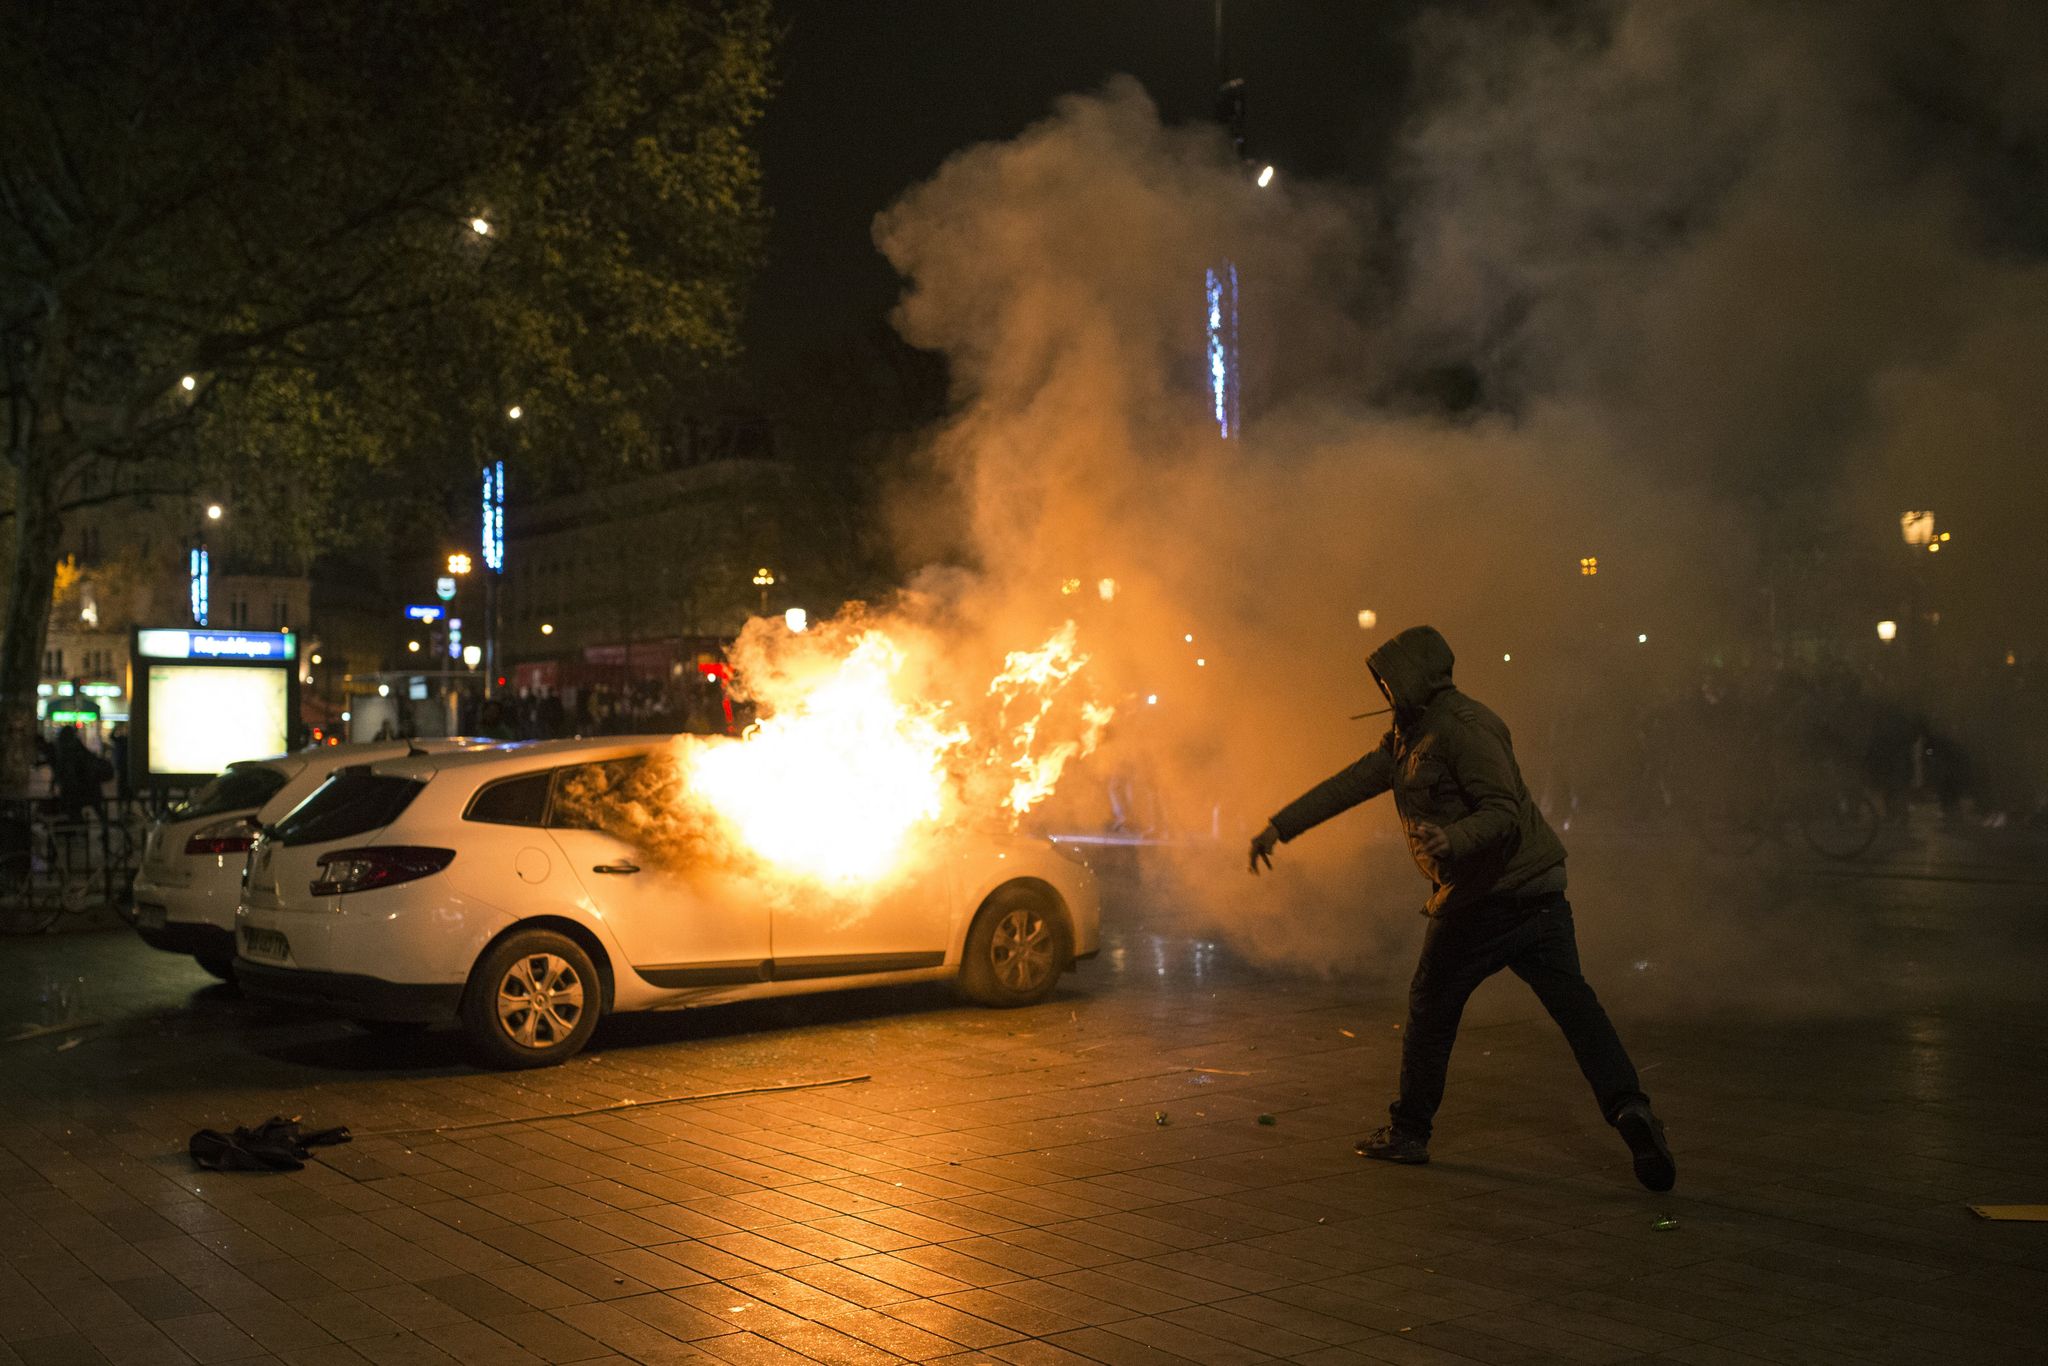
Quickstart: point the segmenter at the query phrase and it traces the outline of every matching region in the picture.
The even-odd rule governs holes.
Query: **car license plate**
[[[279,960],[287,958],[289,950],[287,938],[284,934],[271,930],[249,927],[242,930],[244,954],[252,958],[265,958]]]
[[[166,911],[163,906],[137,902],[136,911],[136,923],[139,928],[151,930],[162,930],[166,923]]]

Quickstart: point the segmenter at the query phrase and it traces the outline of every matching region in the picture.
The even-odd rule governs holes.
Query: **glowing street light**
[[[1648,639],[1647,633],[1639,633],[1637,637],[1638,644],[1646,644]]]
[[[1369,609],[1360,609],[1357,614],[1357,621],[1360,628],[1364,630],[1371,630],[1375,628],[1377,623],[1377,616],[1376,611]]]
[[[1599,567],[1597,557],[1582,557],[1579,561],[1581,576],[1595,576],[1599,571]]]
[[[492,230],[492,224],[486,219],[481,216],[470,219],[470,227],[477,236],[488,236]]]
[[[1275,178],[1276,168],[1271,164],[1266,164],[1259,173],[1256,180],[1257,186],[1262,189],[1270,187]]]
[[[1146,700],[1147,705],[1157,706],[1158,702],[1158,695],[1155,693],[1147,695]]]
[[[390,692],[389,685],[385,683],[380,683],[377,688],[377,693],[380,698],[384,697],[388,697]]]
[[[421,644],[417,639],[407,641],[407,648],[409,653],[418,653],[421,648]]]
[[[452,553],[447,557],[446,566],[449,574],[458,576],[469,574],[472,570],[472,559],[467,553]]]
[[[180,381],[180,386],[184,391],[189,393],[195,391],[197,382],[195,376],[188,374],[182,377]]]
[[[542,623],[540,627],[540,631],[544,636],[553,634],[555,629],[552,623]]]
[[[224,507],[218,503],[209,503],[205,509],[205,515],[209,521],[220,521],[224,514]]]
[[[786,627],[792,634],[800,634],[805,632],[809,626],[807,610],[801,607],[791,607],[784,612],[783,619]]]
[[[1891,642],[1896,639],[1898,627],[1896,620],[1887,619],[1876,622],[1876,632],[1879,639],[1884,642]]]
[[[1103,602],[1112,602],[1116,596],[1118,589],[1117,581],[1110,577],[1104,577],[1096,584],[1098,595]]]
[[[316,652],[309,656],[309,662],[314,665],[319,665],[323,662],[323,658],[320,653]]]
[[[523,406],[515,404],[507,408],[507,417],[511,420],[517,421],[523,417]]]
[[[483,653],[481,647],[471,644],[463,647],[462,654],[462,660],[469,669],[475,670],[481,661]]]

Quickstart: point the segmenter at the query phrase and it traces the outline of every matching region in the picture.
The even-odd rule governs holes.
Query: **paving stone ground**
[[[1398,1062],[1401,982],[1422,928],[1409,914],[1376,920],[1384,970],[1327,976],[1247,960],[1244,931],[1197,920],[1157,881],[1114,881],[1105,952],[1043,1006],[999,1014],[962,1006],[941,989],[871,992],[609,1021],[589,1054],[560,1069],[509,1075],[473,1071],[449,1036],[393,1043],[333,1022],[255,1007],[118,932],[0,942],[11,968],[0,1036],[68,1008],[75,1027],[0,1046],[0,1364],[711,1362],[1365,1362],[1425,1366],[1663,1361],[1715,1366],[2048,1361],[2048,1226],[1978,1221],[1968,1201],[2048,1202],[2047,870],[2033,846],[1910,857],[1859,870],[1776,864],[1644,876],[1641,848],[1591,841],[1574,852],[1575,899],[1589,966],[1671,1127],[1681,1182],[1668,1197],[1639,1190],[1552,1026],[1511,978],[1484,987],[1467,1018],[1430,1167],[1396,1169],[1354,1157],[1352,1139],[1377,1122]],[[203,1174],[184,1155],[190,1132],[277,1115],[351,1126],[358,1137],[291,1174]],[[1664,911],[1649,931],[1630,907],[1653,894]],[[1274,917],[1294,891],[1260,883]]]

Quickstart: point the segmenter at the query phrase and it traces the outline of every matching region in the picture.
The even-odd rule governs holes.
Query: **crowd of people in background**
[[[578,735],[691,733],[700,734],[738,734],[749,718],[740,704],[729,705],[718,679],[692,671],[664,683],[643,680],[619,685],[600,683],[570,689],[526,688],[490,698],[467,692],[459,701],[458,733],[500,740],[550,739]]]
[[[1847,778],[1868,790],[1888,819],[1900,820],[1915,799],[1925,799],[1951,824],[2048,826],[2048,689],[2014,666],[1984,671],[1923,694],[1873,670],[1841,664],[1796,667],[1708,669],[1685,693],[1648,698],[1584,694],[1560,704],[1540,744],[1539,798],[1557,820],[1582,814],[1605,819],[1672,808],[1702,789],[1758,790],[1769,784],[1797,782],[1819,771]]]

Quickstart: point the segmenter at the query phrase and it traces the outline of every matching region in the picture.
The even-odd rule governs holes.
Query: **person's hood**
[[[1433,627],[1425,625],[1404,629],[1375,650],[1369,657],[1369,668],[1384,685],[1397,713],[1422,711],[1437,694],[1452,687],[1453,652],[1441,634]]]

